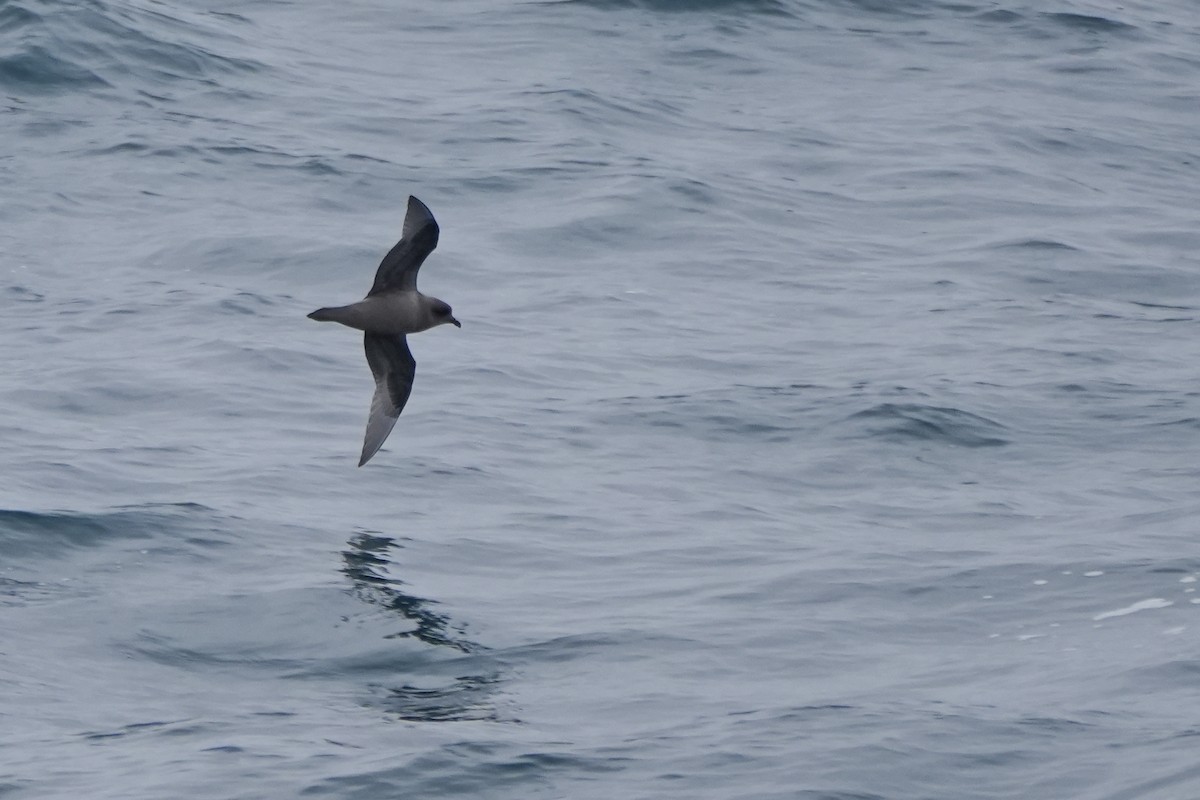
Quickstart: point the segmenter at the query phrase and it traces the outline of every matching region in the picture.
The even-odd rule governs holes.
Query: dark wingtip
[[[414,195],[410,195],[408,201],[406,212],[405,227],[410,228],[413,233],[422,227],[432,225],[435,229],[437,225],[432,213],[426,204]]]

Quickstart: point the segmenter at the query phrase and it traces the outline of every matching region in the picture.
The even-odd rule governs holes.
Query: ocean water
[[[1049,798],[1180,800],[1199,796],[1197,682],[1200,677],[1200,335],[1200,13],[1186,0],[658,0],[547,2],[344,3],[0,0],[0,710],[0,798],[720,798],[830,800]],[[398,233],[409,193],[431,206],[443,235],[420,280],[464,322],[411,337],[418,366],[413,396],[383,451],[356,469],[372,386],[358,333],[304,318],[312,308],[359,299]]]

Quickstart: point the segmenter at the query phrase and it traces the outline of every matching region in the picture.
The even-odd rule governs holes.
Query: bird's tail
[[[310,319],[318,321],[340,321],[341,317],[340,311],[343,310],[339,307],[326,307],[314,311],[307,315]]]

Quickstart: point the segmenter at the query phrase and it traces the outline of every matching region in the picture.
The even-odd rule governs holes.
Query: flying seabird
[[[366,357],[376,382],[359,467],[365,464],[379,449],[391,431],[410,395],[416,366],[405,336],[447,323],[462,328],[447,303],[419,292],[416,287],[417,274],[422,264],[438,243],[439,228],[431,212],[419,199],[410,195],[401,238],[382,260],[370,290],[363,300],[345,306],[321,308],[309,314],[309,318],[320,321],[333,321],[363,331]]]

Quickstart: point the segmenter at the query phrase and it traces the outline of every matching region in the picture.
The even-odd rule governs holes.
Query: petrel
[[[422,264],[438,243],[439,228],[430,210],[416,197],[410,195],[400,241],[384,257],[377,271],[373,285],[364,299],[346,306],[321,308],[309,314],[309,318],[320,321],[333,321],[363,331],[366,358],[376,382],[359,467],[373,457],[390,433],[410,395],[416,366],[405,336],[447,323],[462,328],[447,303],[419,292],[416,286],[417,274]]]

